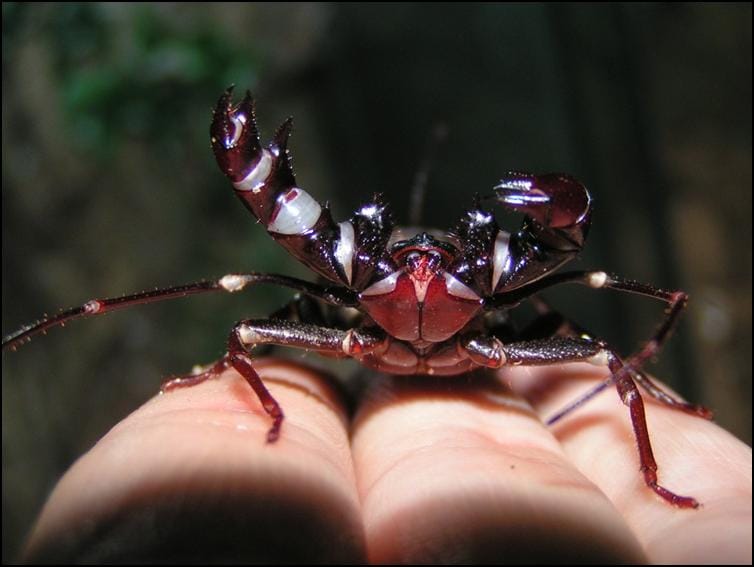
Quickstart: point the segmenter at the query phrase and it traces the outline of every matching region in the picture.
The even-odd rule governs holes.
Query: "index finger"
[[[348,441],[345,413],[338,395],[328,384],[327,377],[293,363],[256,361],[255,367],[286,413],[280,437],[274,444],[265,442],[270,420],[242,377],[232,370],[205,382],[157,396],[117,425],[71,467],[56,487],[38,519],[27,546],[25,560],[32,562],[231,562],[243,561],[266,562],[359,562],[365,555],[363,533]]]

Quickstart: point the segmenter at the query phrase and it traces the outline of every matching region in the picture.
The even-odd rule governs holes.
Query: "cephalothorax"
[[[37,333],[79,317],[104,313],[118,308],[211,291],[235,292],[255,283],[278,284],[299,291],[295,299],[268,319],[240,320],[231,331],[225,356],[209,367],[164,383],[163,390],[198,384],[232,366],[247,380],[274,423],[266,436],[270,443],[278,438],[283,420],[282,410],[256,373],[250,351],[255,346],[269,344],[303,348],[329,355],[351,357],[372,368],[394,374],[457,375],[479,367],[500,368],[506,365],[539,365],[588,360],[610,369],[605,381],[549,420],[551,424],[612,383],[629,409],[645,481],[659,496],[679,507],[697,507],[696,499],[678,495],[659,485],[638,385],[663,404],[708,418],[707,409],[674,399],[655,385],[642,371],[643,364],[657,353],[673,329],[687,301],[686,293],[665,291],[598,271],[553,273],[582,249],[591,220],[591,197],[583,185],[569,175],[508,173],[492,191],[465,213],[451,231],[422,230],[410,232],[394,226],[388,206],[377,196],[357,210],[349,220],[335,223],[328,208],[297,186],[286,147],[293,122],[286,120],[266,148],[260,144],[251,94],[233,106],[230,88],[220,98],[212,116],[211,141],[218,164],[231,181],[236,194],[276,241],[328,283],[318,284],[281,275],[258,273],[230,274],[221,278],[114,298],[97,299],[22,328],[3,339],[3,348],[16,348]],[[513,336],[504,314],[529,298],[552,320],[554,312],[534,296],[545,288],[569,282],[642,294],[668,303],[664,320],[643,349],[624,361],[614,350],[560,318],[555,325],[533,325],[531,332]],[[487,201],[526,214],[519,232],[511,233],[501,229],[481,201]],[[313,301],[320,309],[303,309]]]

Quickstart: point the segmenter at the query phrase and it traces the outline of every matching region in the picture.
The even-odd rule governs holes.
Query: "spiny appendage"
[[[20,347],[30,342],[33,337],[39,334],[46,334],[50,328],[58,326],[63,326],[68,322],[81,317],[98,313],[102,307],[97,300],[93,300],[84,305],[62,311],[56,315],[52,316],[45,315],[40,319],[33,323],[26,325],[2,338],[2,349],[15,351]],[[98,306],[95,311],[93,307],[95,301]]]
[[[288,144],[292,128],[292,119],[287,119],[276,131],[267,147],[261,144],[255,116],[253,100],[249,91],[241,102],[235,105],[231,101],[232,89],[228,89],[220,98],[214,111],[210,132],[212,145],[219,167],[230,180],[237,196],[263,225],[270,235],[298,259],[318,274],[330,281],[358,289],[366,283],[385,254],[385,246],[390,230],[381,228],[385,217],[378,203],[373,203],[376,214],[368,216],[369,207],[365,206],[349,221],[334,223],[329,208],[296,184]],[[372,250],[378,244],[380,249],[377,253]]]
[[[233,88],[231,85],[220,98],[213,112],[213,118],[210,129],[211,143],[217,161],[220,168],[232,181],[237,182],[241,181],[258,160],[262,151],[256,121],[254,103],[251,93],[247,91],[244,99],[237,105],[232,105],[232,94]]]
[[[299,234],[313,227],[322,212],[321,205],[304,191],[297,187],[287,146],[292,128],[292,118],[287,119],[277,130],[270,144],[264,149],[261,144],[255,114],[255,104],[249,91],[238,105],[232,105],[232,86],[220,98],[214,110],[210,133],[212,147],[219,167],[232,183],[237,195],[270,232],[284,234]]]
[[[160,395],[172,391],[179,388],[189,387],[197,385],[211,378],[217,377],[230,366],[227,356],[225,356],[214,363],[202,366],[198,365],[194,366],[191,373],[184,375],[172,376],[163,382],[160,388]]]
[[[551,247],[561,250],[578,250],[583,246],[591,221],[591,197],[585,186],[570,175],[557,173],[533,175],[528,173],[512,172],[506,175],[494,189],[495,197],[498,203],[507,208],[525,213],[535,224],[525,227]]]
[[[547,228],[567,228],[583,223],[590,210],[591,198],[584,185],[569,175],[556,173],[535,175],[526,173],[512,172],[504,177],[494,189],[498,201],[503,205],[525,213]]]

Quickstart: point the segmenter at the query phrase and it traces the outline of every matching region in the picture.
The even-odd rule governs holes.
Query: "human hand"
[[[553,562],[751,563],[751,449],[714,424],[646,400],[646,410],[661,483],[680,494],[696,497],[702,504],[698,510],[679,510],[656,496],[643,482],[628,414],[616,394],[607,391],[549,430],[537,416],[548,416],[603,377],[601,370],[585,364],[505,371],[516,395],[490,375],[451,377],[385,377],[374,384],[350,427],[342,401],[325,377],[305,367],[270,360],[258,362],[259,373],[287,415],[278,442],[264,443],[270,421],[241,377],[231,370],[199,385],[156,397],[117,425],[70,469],[52,493],[28,541],[26,561],[119,562],[250,562],[400,563]]]

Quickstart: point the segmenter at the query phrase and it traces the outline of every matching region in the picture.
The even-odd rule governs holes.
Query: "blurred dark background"
[[[751,4],[533,4],[393,5],[55,4],[3,3],[2,124],[3,333],[43,314],[99,297],[192,281],[233,271],[275,271],[308,278],[309,274],[273,243],[239,203],[214,163],[207,138],[211,107],[229,83],[255,92],[264,138],[288,115],[296,116],[292,147],[299,184],[332,207],[339,221],[375,192],[383,192],[406,223],[410,189],[430,133],[437,123],[446,123],[450,135],[431,172],[424,218],[429,225],[446,228],[470,205],[474,192],[487,192],[507,169],[571,172],[589,187],[596,201],[592,234],[575,268],[600,268],[663,287],[687,290],[693,299],[678,332],[651,371],[689,398],[714,408],[718,422],[749,443],[751,439]],[[13,558],[50,488],[68,466],[123,416],[154,394],[164,377],[221,355],[228,330],[240,317],[263,316],[286,301],[286,291],[262,288],[238,295],[202,297],[149,306],[72,324],[3,357],[3,561]],[[650,335],[664,307],[648,299],[570,286],[547,295],[568,314],[628,354]],[[348,375],[353,365],[335,366]]]

